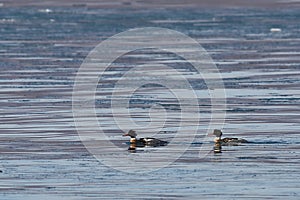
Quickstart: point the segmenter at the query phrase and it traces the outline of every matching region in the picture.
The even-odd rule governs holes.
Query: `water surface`
[[[299,116],[300,106],[300,65],[299,10],[290,8],[278,10],[258,9],[154,9],[147,10],[133,9],[109,9],[78,7],[61,8],[55,7],[34,7],[30,8],[13,7],[0,9],[0,53],[1,57],[0,92],[1,117],[0,130],[0,170],[0,199],[34,199],[38,198],[55,199],[162,199],[220,199],[263,199],[299,199],[300,158],[299,154],[300,134]],[[242,137],[252,142],[241,146],[223,146],[223,153],[216,155],[211,153],[199,160],[199,148],[203,142],[201,138],[196,138],[187,151],[177,161],[162,169],[146,174],[130,174],[117,171],[98,162],[85,148],[76,131],[72,111],[72,92],[76,73],[85,57],[99,42],[117,33],[134,27],[156,26],[173,29],[184,33],[198,41],[207,50],[219,69],[225,85],[227,98],[226,119],[223,130],[227,136]],[[180,111],[176,101],[167,99],[171,95],[157,89],[153,91],[142,91],[139,101],[133,102],[133,117],[141,124],[148,123],[148,119],[140,109],[147,107],[150,96],[157,92],[161,94],[159,101],[164,105],[174,105],[169,108],[171,113]],[[122,132],[116,128],[106,102],[99,100],[96,104],[98,114],[102,115],[101,122],[111,139],[128,154],[126,139],[121,137]],[[210,102],[208,98],[202,98],[199,106],[202,118],[200,130],[205,132],[208,127]],[[175,115],[168,120],[167,128],[168,134],[156,135],[167,139],[173,137],[172,131],[176,130],[178,119]],[[115,63],[116,71],[128,65],[128,57],[137,62],[147,58],[140,57],[138,53],[133,53],[125,59]],[[180,63],[162,53],[157,62],[169,62],[180,70]],[[197,81],[192,84],[200,94],[207,95],[206,86]],[[194,124],[191,118],[191,125],[183,128],[187,134]],[[272,32],[271,28],[280,28],[281,32]],[[140,155],[146,155],[147,149],[141,149]]]

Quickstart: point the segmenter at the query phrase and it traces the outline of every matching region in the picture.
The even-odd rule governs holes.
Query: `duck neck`
[[[136,137],[131,137],[130,139],[130,143],[136,143]]]
[[[221,142],[221,137],[215,137],[214,142],[217,143]]]

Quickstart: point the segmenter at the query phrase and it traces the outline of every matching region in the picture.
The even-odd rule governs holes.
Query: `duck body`
[[[221,138],[221,143],[225,145],[231,145],[229,144],[234,145],[236,144],[237,145],[241,143],[250,143],[246,140],[241,138],[223,138],[222,140]]]
[[[215,129],[213,134],[217,137],[214,140],[215,143],[220,143],[222,145],[238,145],[244,143],[249,143],[246,139],[238,138],[221,138],[222,134],[223,133],[219,130]]]
[[[137,147],[152,147],[165,146],[169,143],[166,141],[165,141],[154,138],[146,137],[148,138],[141,138],[137,139],[136,137],[137,135],[135,131],[131,130],[129,132],[123,135],[124,136],[130,136],[130,145],[133,145]]]

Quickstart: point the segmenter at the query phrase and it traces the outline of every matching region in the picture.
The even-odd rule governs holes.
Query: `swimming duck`
[[[223,145],[237,145],[241,143],[250,143],[246,140],[241,138],[223,138],[223,139],[221,138],[222,134],[222,131],[217,129],[215,129],[213,133],[216,137],[214,140],[214,141],[216,144],[219,143]]]
[[[155,138],[141,138],[137,139],[136,137],[137,135],[135,131],[133,130],[129,130],[128,133],[127,133],[122,136],[130,136],[130,145],[134,145],[136,147],[140,147],[153,146],[151,147],[164,146],[168,144],[168,142],[167,141],[163,141]]]

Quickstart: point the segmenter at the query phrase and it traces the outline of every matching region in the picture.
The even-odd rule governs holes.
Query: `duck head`
[[[222,131],[218,129],[215,129],[213,133],[213,135],[215,135],[217,137],[221,137],[222,135]]]
[[[137,135],[135,131],[133,130],[129,130],[128,133],[122,135],[124,136],[128,136],[132,137],[130,138],[130,142],[132,143],[136,142],[136,137]]]
[[[216,143],[221,141],[222,131],[217,129],[215,129],[213,133],[214,136],[215,134],[216,138],[214,140],[215,144]]]

